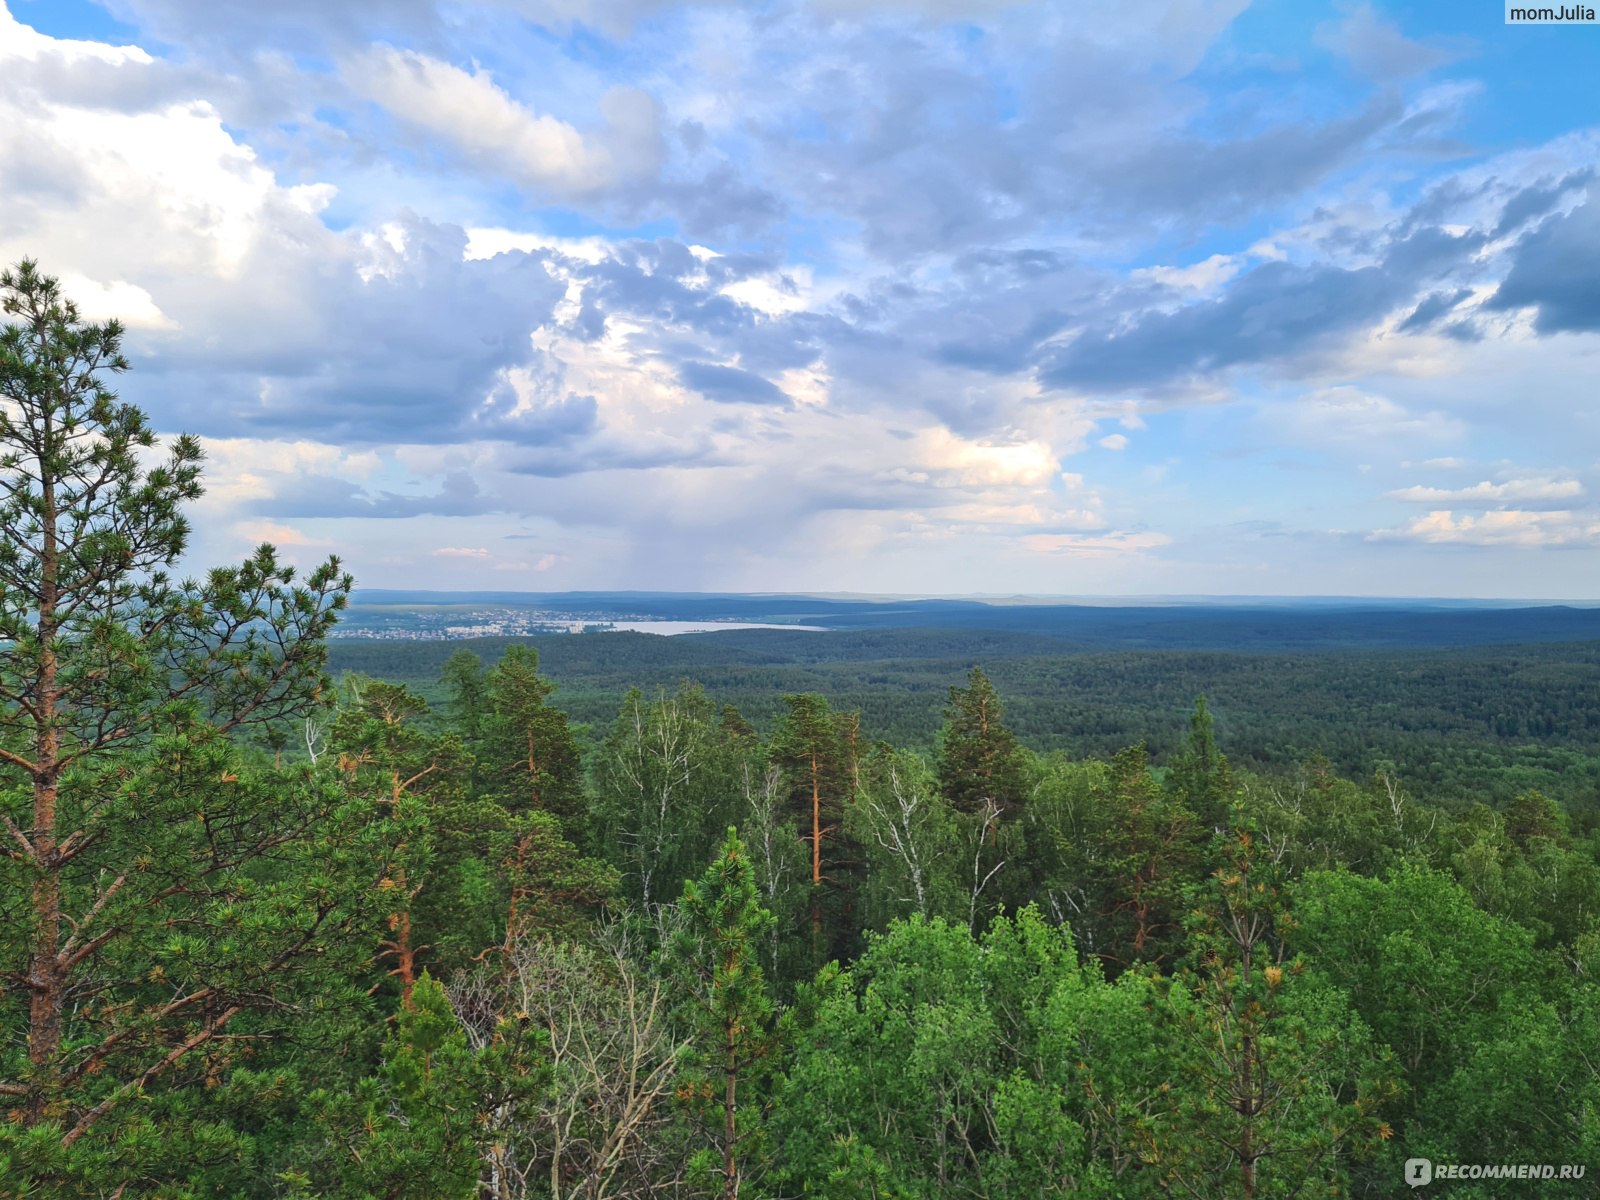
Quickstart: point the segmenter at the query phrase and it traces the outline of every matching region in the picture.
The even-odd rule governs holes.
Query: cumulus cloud
[[[435,138],[464,163],[492,175],[509,178],[536,191],[568,199],[593,194],[654,170],[659,162],[659,133],[653,100],[635,89],[614,89],[601,98],[600,109],[605,128],[587,137],[568,123],[520,104],[485,71],[469,71],[416,51],[379,46],[346,61],[343,74],[350,86],[412,129]]]
[[[1471,546],[1559,547],[1600,545],[1600,515],[1567,510],[1553,511],[1533,511],[1509,509],[1457,516],[1453,510],[1438,510],[1417,518],[1400,528],[1376,531],[1367,538],[1372,541],[1408,541],[1433,544],[1453,544]]]
[[[787,405],[790,401],[788,396],[773,383],[755,374],[732,366],[694,361],[681,363],[678,369],[679,376],[685,386],[699,392],[708,399],[722,403],[746,403],[768,405]]]

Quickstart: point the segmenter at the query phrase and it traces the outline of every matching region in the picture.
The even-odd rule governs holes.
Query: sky
[[[1498,0],[1464,2],[815,0],[764,3],[556,0],[0,0],[0,261],[35,257],[92,319],[121,318],[133,367],[117,387],[164,431],[203,438],[208,492],[192,509],[196,566],[234,560],[265,539],[305,566],[337,553],[366,587],[547,591],[606,589],[1093,595],[1316,595],[1600,598],[1600,25],[1507,27]]]

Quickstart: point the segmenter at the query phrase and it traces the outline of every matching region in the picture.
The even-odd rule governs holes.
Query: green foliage
[[[564,712],[546,703],[555,686],[538,674],[538,653],[529,646],[512,645],[488,672],[484,683],[490,710],[483,725],[482,766],[490,793],[505,809],[515,812],[537,810],[552,813],[570,829],[584,809],[581,758]]]
[[[648,703],[638,689],[631,689],[594,760],[590,806],[590,843],[622,869],[626,895],[647,909],[672,896],[712,853],[722,829],[740,817],[736,804],[743,768],[752,762],[753,745],[738,731],[728,733],[723,716],[699,688],[685,685],[671,695],[664,692]]]
[[[0,1007],[0,1094],[14,1105],[0,1136],[22,1190],[72,1195],[84,1163],[106,1192],[144,1179],[177,1195],[207,1187],[224,1163],[248,1160],[247,1140],[195,1104],[196,1089],[231,1067],[252,1043],[284,1032],[284,1013],[318,994],[348,995],[354,948],[371,921],[361,886],[377,859],[369,811],[306,771],[268,776],[249,763],[226,734],[308,710],[325,687],[323,638],[344,606],[351,582],[331,559],[300,585],[267,545],[238,567],[213,569],[203,581],[175,580],[167,573],[188,543],[182,504],[200,495],[200,449],[193,437],[177,437],[164,461],[150,462],[156,441],[141,411],[116,400],[106,377],[126,370],[118,324],[91,325],[30,262],[0,275],[0,377],[0,827],[0,976],[9,982]]]
[[[755,1156],[763,1154],[761,1107],[751,1102],[752,1086],[757,1084],[775,1046],[773,1023],[774,1008],[760,961],[760,947],[775,920],[761,905],[752,867],[735,829],[730,827],[719,854],[698,881],[686,882],[680,904],[683,924],[674,941],[673,956],[686,982],[689,1020],[695,1032],[695,1051],[679,1094],[687,1096],[698,1118],[712,1128],[722,1195],[734,1200]]]
[[[627,688],[670,689],[689,677],[766,731],[784,710],[783,695],[810,692],[826,695],[837,708],[859,712],[867,738],[929,753],[943,723],[945,697],[976,659],[1005,700],[1005,724],[1035,752],[1063,751],[1077,758],[1108,757],[1131,743],[1145,741],[1156,764],[1169,764],[1185,747],[1193,699],[1204,692],[1217,739],[1234,769],[1285,775],[1314,753],[1324,754],[1339,774],[1364,781],[1383,768],[1410,793],[1436,802],[1505,804],[1521,792],[1537,788],[1566,806],[1592,809],[1600,792],[1600,708],[1589,682],[1600,663],[1600,642],[1567,640],[1564,644],[1416,648],[1383,640],[1311,651],[1281,641],[1253,650],[1248,640],[1223,635],[1214,649],[1199,649],[1181,624],[1170,635],[1112,642],[1079,636],[1078,625],[1095,610],[1075,609],[1067,636],[918,628],[808,633],[763,630],[665,638],[631,632],[536,638],[544,669],[562,681],[562,700],[575,721],[605,726]],[[468,642],[335,641],[335,666],[408,682],[433,682],[443,662],[465,645],[490,658],[512,640],[492,637]],[[1535,624],[1522,636],[1514,624],[1489,641],[1503,643],[1540,637]],[[1322,642],[1317,623],[1303,616],[1306,637]],[[1381,617],[1368,613],[1362,630],[1381,628]],[[1246,619],[1246,634],[1260,623],[1258,615]]]
[[[1379,880],[1341,872],[1314,873],[1300,886],[1295,943],[1320,974],[1346,990],[1358,1014],[1396,1054],[1407,1089],[1397,1109],[1395,1148],[1372,1168],[1376,1177],[1397,1176],[1402,1158],[1419,1154],[1445,1160],[1574,1162],[1594,1141],[1594,1107],[1600,1080],[1585,1049],[1594,1042],[1592,984],[1571,985],[1553,961],[1539,954],[1527,929],[1478,909],[1467,891],[1442,872],[1406,866]]]
[[[1342,1196],[1348,1188],[1342,1160],[1365,1157],[1394,1131],[1379,1115],[1398,1090],[1387,1054],[1337,990],[1303,977],[1305,962],[1289,959],[1283,938],[1293,927],[1281,869],[1265,854],[1256,830],[1239,812],[1219,845],[1220,861],[1196,911],[1190,945],[1194,965],[1171,983],[1163,1013],[1174,1050],[1174,1081],[1140,1132],[1163,1179],[1193,1195],[1237,1194],[1245,1197]]]
[[[1087,1161],[1078,1082],[1055,1053],[1064,1012],[1106,987],[1096,972],[1079,967],[1070,938],[1028,909],[1014,919],[998,919],[981,942],[964,926],[917,918],[892,924],[848,969],[822,976],[797,1037],[794,1060],[775,1110],[789,1180],[837,1180],[845,1164],[859,1165],[875,1194],[925,1197],[982,1194],[1001,1180],[1018,1194],[1048,1194],[1063,1189],[1106,1196],[1104,1171]]]
[[[863,849],[867,870],[859,898],[867,928],[884,928],[895,918],[913,916],[969,919],[969,881],[961,878],[963,831],[958,815],[941,794],[935,774],[921,758],[880,744],[864,764],[861,787],[845,818],[849,829]]]
[[[1232,799],[1232,775],[1228,762],[1216,745],[1212,718],[1204,695],[1195,700],[1187,743],[1173,760],[1167,775],[1166,786],[1208,827],[1226,821]]]
[[[942,793],[947,802],[958,812],[975,813],[992,804],[1005,818],[1017,815],[1026,799],[1027,783],[1024,762],[1015,737],[1003,722],[1004,707],[982,668],[972,668],[965,688],[951,687],[944,726],[939,741],[938,769]]]

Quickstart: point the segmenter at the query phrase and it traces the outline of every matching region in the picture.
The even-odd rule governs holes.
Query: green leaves
[[[819,982],[809,1019],[802,1019],[792,1064],[776,1110],[789,1179],[829,1179],[842,1148],[871,1167],[884,1194],[915,1196],[982,1195],[1001,1180],[1017,1194],[1040,1195],[1065,1188],[1085,1188],[1094,1175],[1087,1160],[1077,1056],[1061,1057],[1063,1025],[1070,1026],[1089,997],[1107,989],[1096,973],[1081,968],[1069,937],[1030,910],[997,920],[981,942],[965,926],[918,919],[895,923],[850,967]]]

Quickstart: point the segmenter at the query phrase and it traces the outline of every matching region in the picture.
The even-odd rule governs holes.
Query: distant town
[[[443,610],[354,606],[339,626],[338,637],[395,640],[424,640],[461,639],[494,636],[536,636],[614,630],[613,618],[510,608],[459,609],[453,606]]]
[[[720,617],[681,620],[662,619],[661,613],[557,610],[508,606],[475,606],[453,605],[425,606],[353,604],[341,621],[336,636],[349,639],[415,641],[434,641],[502,636],[523,637],[630,631],[665,635],[753,628],[818,628],[787,623],[773,624]]]

